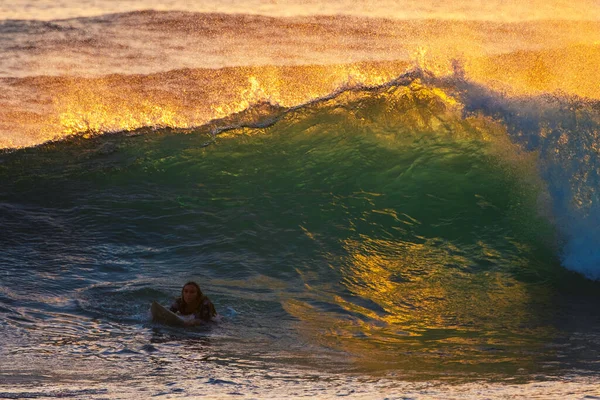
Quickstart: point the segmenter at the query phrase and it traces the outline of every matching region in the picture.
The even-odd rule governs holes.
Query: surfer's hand
[[[184,323],[185,326],[194,326],[199,324],[200,322],[199,320],[195,319],[191,319],[189,320],[185,320]]]

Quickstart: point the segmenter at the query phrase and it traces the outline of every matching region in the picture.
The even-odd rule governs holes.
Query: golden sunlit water
[[[90,38],[80,44],[65,42],[61,35],[55,39],[58,49],[24,54],[26,65],[11,66],[12,58],[6,58],[0,71],[6,77],[27,75],[76,75],[72,77],[42,77],[17,81],[4,79],[3,84],[8,89],[2,100],[0,145],[4,147],[27,146],[78,132],[131,130],[145,126],[189,128],[245,109],[252,103],[266,101],[283,106],[294,106],[330,93],[342,86],[382,84],[416,66],[441,76],[455,74],[457,62],[465,76],[490,88],[512,96],[533,95],[556,92],[596,99],[600,96],[598,86],[592,78],[600,73],[600,22],[543,21],[503,23],[487,21],[412,21],[372,20],[358,21],[349,17],[298,18],[273,26],[262,17],[240,22],[253,27],[250,31],[235,29],[237,16],[220,16],[208,43],[204,33],[217,16],[182,15],[183,21],[180,26],[177,14],[162,21],[170,34],[168,45],[152,50],[163,40],[150,26],[142,35],[149,44],[133,42],[118,50],[121,54],[117,60],[109,42],[102,44],[103,38],[93,39],[96,33],[84,31]],[[118,41],[129,42],[129,17],[109,26]],[[333,36],[326,46],[316,38],[319,33]],[[218,55],[216,59],[198,57],[198,51]],[[283,32],[264,41],[264,34],[273,35],[276,29]],[[83,78],[89,75],[112,74],[101,78]],[[80,24],[66,21],[59,23],[67,27]],[[195,44],[187,37],[198,37],[199,43]],[[128,75],[142,71],[150,75]],[[89,63],[90,51],[94,61]]]

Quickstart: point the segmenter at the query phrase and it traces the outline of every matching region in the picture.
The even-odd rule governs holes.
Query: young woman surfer
[[[170,308],[170,311],[185,316],[189,316],[193,315],[195,317],[186,320],[185,325],[189,326],[198,325],[204,322],[210,321],[218,315],[213,304],[209,299],[209,298],[202,293],[198,284],[192,281],[185,283],[182,289],[181,297],[177,298]]]

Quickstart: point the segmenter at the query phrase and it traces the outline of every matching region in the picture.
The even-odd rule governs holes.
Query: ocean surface
[[[596,1],[289,1],[204,1],[192,6],[182,1],[53,1],[16,0],[0,2],[0,398],[80,398],[84,399],[181,398],[535,399],[600,399],[600,3]],[[194,328],[175,329],[152,322],[148,311],[153,300],[169,305],[189,279],[197,281],[221,314],[220,322]]]

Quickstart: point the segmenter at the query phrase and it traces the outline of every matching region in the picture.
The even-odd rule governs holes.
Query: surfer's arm
[[[216,310],[212,302],[207,298],[205,298],[202,303],[200,307],[194,315],[194,321],[200,321],[197,323],[207,322],[213,320],[217,315]]]
[[[184,325],[187,326],[194,326],[202,324],[205,321],[196,318],[192,318],[194,319],[184,320]]]

